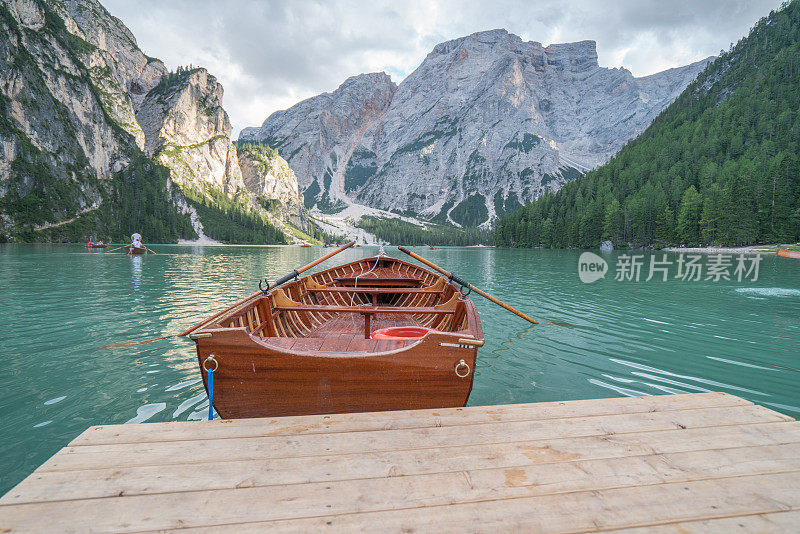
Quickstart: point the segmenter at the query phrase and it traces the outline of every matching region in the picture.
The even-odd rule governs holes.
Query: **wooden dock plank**
[[[617,534],[729,534],[733,532],[782,533],[797,531],[800,524],[800,510],[793,510],[789,511],[711,519],[704,519],[693,521],[687,521],[642,527],[616,529],[608,531]]]
[[[309,488],[298,486],[230,489],[212,492],[186,492],[163,495],[136,496],[27,504],[3,506],[3,527],[24,530],[44,529],[54,518],[83,532],[125,532],[248,523],[263,523],[260,527],[281,530],[285,525],[269,523],[291,520],[291,528],[309,532],[323,528],[329,521],[337,530],[364,531],[381,524],[383,531],[420,530],[533,529],[544,532],[651,525],[667,521],[722,517],[749,512],[769,513],[800,507],[800,471],[786,473],[749,475],[733,478],[710,479],[511,497],[484,491],[474,491],[466,477],[453,474],[445,493],[405,477],[361,481],[355,493],[341,494],[342,487],[324,486]],[[385,481],[394,483],[388,489]]]
[[[537,404],[217,422],[92,427],[0,499],[0,532],[49,532],[55,529],[82,532],[129,532],[180,529],[242,532],[331,530],[340,531],[508,531],[575,532],[628,529],[663,532],[699,532],[744,529],[787,530],[800,526],[800,423],[784,415],[725,394],[692,394],[688,395]]]
[[[322,516],[304,519],[230,525],[226,530],[223,525],[210,529],[219,532],[262,532],[266,527],[275,532],[308,532],[326,529],[330,531],[357,532],[373,529],[379,525],[382,532],[496,532],[500,531],[553,533],[570,532],[595,532],[627,527],[659,526],[665,523],[747,515],[754,510],[762,514],[773,514],[799,505],[800,490],[796,473],[764,476],[743,477],[731,488],[731,479],[666,484],[646,487],[633,487],[546,496],[486,501],[479,503],[461,503],[432,507]],[[207,531],[203,528],[189,531]]]
[[[218,458],[235,459],[247,459],[313,456],[373,451],[406,450],[454,445],[489,444],[528,440],[615,434],[646,431],[746,424],[764,422],[791,421],[789,417],[756,405],[747,405],[661,412],[645,412],[631,418],[628,414],[534,421],[496,422],[458,426],[384,430],[353,433],[338,433],[185,441],[133,443],[71,447],[63,449],[42,465],[39,470],[74,470],[120,466],[159,465],[203,461],[211,449]]]
[[[618,414],[693,409],[715,407],[752,405],[753,403],[730,394],[713,392],[687,395],[676,395],[653,397],[616,398],[479,407],[397,411],[366,417],[361,414],[336,414],[321,416],[292,416],[288,417],[238,420],[233,424],[229,421],[166,422],[143,425],[117,425],[91,427],[71,441],[70,446],[148,442],[154,441],[153,435],[157,434],[159,441],[171,441],[304,434],[450,426],[459,426],[490,421],[511,422]]]
[[[474,487],[490,487],[524,488],[523,494],[564,491],[581,487],[586,489],[703,478],[717,478],[747,474],[800,470],[800,424],[794,442],[772,445],[742,446],[726,437],[727,444],[720,443],[720,448],[669,453],[659,452],[637,455],[624,455],[624,450],[609,451],[591,447],[583,455],[546,448],[550,454],[532,454],[517,446],[517,455],[505,455],[488,447],[481,451],[490,461],[483,463],[467,462],[476,455],[476,450],[456,456],[451,465],[443,466],[439,459],[450,456],[451,451],[428,451],[415,457],[416,463],[405,461],[405,455],[394,453],[379,453],[377,458],[365,461],[357,455],[327,458],[310,469],[303,470],[300,462],[291,462],[294,470],[275,469],[272,462],[222,462],[188,466],[183,465],[69,472],[44,472],[22,483],[5,497],[1,504],[61,501],[69,494],[69,500],[253,487],[322,484],[329,486],[338,482],[368,479],[386,480],[392,477],[418,477],[432,487],[447,485],[440,480],[425,478],[438,474],[466,475]],[[668,436],[668,440],[682,441],[679,436]],[[689,447],[689,441],[683,438],[685,448]],[[657,444],[645,442],[656,450]],[[348,492],[353,488],[338,488]]]

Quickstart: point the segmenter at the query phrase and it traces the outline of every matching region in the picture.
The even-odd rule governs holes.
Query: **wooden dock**
[[[800,532],[800,422],[726,393],[697,394],[393,412],[205,422],[184,422],[90,427],[0,500],[0,532],[134,532],[177,529],[206,532],[317,531],[463,532],[469,531],[579,532],[624,530],[628,532]]]

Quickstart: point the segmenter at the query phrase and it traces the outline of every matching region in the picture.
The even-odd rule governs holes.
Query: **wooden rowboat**
[[[132,245],[126,245],[124,248],[127,254],[131,255],[140,254],[146,254],[147,250],[145,247],[135,247]]]
[[[784,249],[782,249],[778,248],[776,254],[777,256],[791,258],[800,259],[800,251],[795,251]]]
[[[90,249],[99,248],[107,248],[108,246],[107,244],[103,243],[94,243],[90,244],[86,243],[85,247]]]
[[[223,418],[257,417],[465,406],[471,391],[478,347],[483,346],[483,334],[477,310],[469,297],[462,296],[458,286],[437,274],[410,263],[382,255],[352,262],[294,280],[265,293],[260,292],[205,321],[189,335],[195,343],[203,380],[208,391],[207,370],[213,371],[213,406]]]

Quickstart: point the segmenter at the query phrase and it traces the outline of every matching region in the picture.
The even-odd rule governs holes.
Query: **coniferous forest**
[[[496,227],[496,244],[503,246],[595,247],[607,239],[618,245],[657,246],[672,244],[699,245],[737,245],[797,241],[800,236],[800,2],[795,0],[760,20],[746,37],[721,55],[640,135],[603,166],[499,220]]]
[[[438,225],[430,223],[424,227],[398,219],[393,218],[389,219],[371,216],[365,216],[355,225],[373,234],[382,242],[397,245],[466,246],[480,244],[490,244],[492,236],[491,231],[478,228],[459,228],[449,225]]]

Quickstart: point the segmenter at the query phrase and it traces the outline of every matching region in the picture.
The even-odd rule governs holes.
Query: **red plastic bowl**
[[[418,327],[391,327],[377,330],[371,333],[371,339],[396,340],[415,340],[423,338],[430,331],[426,328]]]

